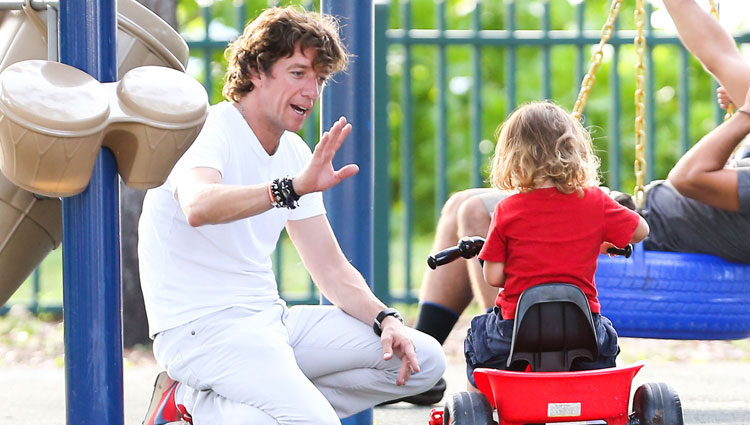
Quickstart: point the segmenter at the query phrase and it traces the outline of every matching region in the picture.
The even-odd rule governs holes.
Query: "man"
[[[224,94],[230,101],[212,106],[204,128],[162,186],[147,193],[139,228],[141,278],[156,361],[167,371],[158,377],[153,398],[144,423],[151,425],[183,420],[214,424],[340,424],[339,420],[384,401],[421,392],[433,386],[445,369],[445,356],[433,338],[405,327],[395,309],[388,309],[374,296],[361,275],[343,255],[328,222],[320,193],[359,171],[353,163],[335,171],[330,161],[352,128],[343,116],[324,134],[312,154],[296,133],[310,114],[329,76],[347,67],[348,55],[339,39],[336,21],[328,16],[289,8],[269,8],[246,27],[244,33],[231,45]],[[278,295],[270,257],[284,226],[317,286],[335,306],[299,306],[288,309]]]
[[[647,250],[708,253],[739,263],[750,263],[750,245],[745,237],[750,231],[750,169],[746,159],[728,164],[730,155],[750,131],[750,106],[747,101],[750,84],[750,64],[743,58],[730,34],[693,0],[663,0],[675,23],[682,43],[723,86],[719,94],[721,104],[726,107],[729,103],[721,98],[725,92],[734,105],[743,105],[732,118],[705,136],[681,158],[670,172],[667,180],[654,182],[648,187],[646,201],[642,213],[652,231],[643,244]],[[475,297],[483,309],[493,306],[498,292],[485,282],[476,260],[459,259],[436,272],[427,269],[423,282],[416,328],[435,337],[442,344],[461,314]],[[437,251],[455,244],[461,236],[486,235],[495,206],[504,196],[494,189],[469,189],[453,195],[446,203],[439,218],[433,249]],[[436,387],[424,393],[405,399],[417,404],[442,398],[445,385],[438,383]],[[622,203],[630,200],[614,192],[614,198]]]

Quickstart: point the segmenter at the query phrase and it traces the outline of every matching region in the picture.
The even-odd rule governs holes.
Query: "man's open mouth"
[[[293,104],[291,106],[294,111],[298,114],[300,115],[304,115],[308,110],[309,109]]]

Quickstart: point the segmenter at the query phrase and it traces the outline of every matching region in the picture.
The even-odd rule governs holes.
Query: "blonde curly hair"
[[[301,10],[292,6],[268,8],[245,27],[242,35],[228,46],[225,53],[228,57],[228,63],[223,90],[223,94],[228,100],[237,101],[255,88],[250,78],[253,72],[262,72],[268,76],[273,65],[278,59],[291,56],[299,49],[304,51],[311,47],[316,50],[316,55],[313,59],[313,68],[318,72],[330,75],[345,69],[349,61],[349,54],[340,39],[338,22],[332,16]]]
[[[582,124],[569,113],[552,102],[532,102],[519,107],[498,127],[497,134],[498,139],[491,167],[490,178],[492,185],[502,190],[523,192],[533,190],[546,183],[551,183],[562,193],[583,193],[582,188],[599,185],[598,171],[601,160],[593,153],[593,146],[589,133],[583,128]]]

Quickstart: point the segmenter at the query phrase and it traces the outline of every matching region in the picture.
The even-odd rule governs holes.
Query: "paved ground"
[[[644,382],[665,381],[675,387],[682,399],[686,424],[750,424],[750,362],[738,361],[723,361],[717,364],[692,361],[667,362],[651,360],[636,378],[634,386]],[[49,366],[39,369],[24,366],[0,368],[0,425],[61,425],[65,424],[64,373],[62,368]],[[153,381],[158,369],[152,362],[140,360],[137,365],[127,365],[124,371],[125,411],[125,425],[139,425],[149,398]],[[376,424],[401,425],[427,425],[429,408],[417,408],[403,403],[375,409],[374,416]],[[463,365],[453,356],[449,356],[450,366],[446,375],[449,393],[460,391],[464,388]]]

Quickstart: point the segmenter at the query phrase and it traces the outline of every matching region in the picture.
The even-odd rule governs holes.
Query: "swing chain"
[[[635,104],[635,152],[634,171],[636,179],[636,185],[634,189],[634,194],[635,202],[638,208],[642,208],[645,201],[644,178],[646,166],[645,153],[645,114],[644,95],[645,91],[644,84],[644,56],[646,44],[644,36],[645,15],[644,0],[636,0],[636,6],[634,14],[635,22],[637,30],[637,34],[634,40],[634,45],[638,60],[635,66],[636,76],[636,88],[634,96]]]
[[[610,8],[609,15],[601,31],[601,38],[599,44],[594,48],[588,70],[582,81],[581,88],[573,109],[573,116],[580,121],[587,100],[595,80],[595,75],[603,59],[603,50],[604,46],[609,40],[614,32],[614,27],[622,1],[623,0],[613,0]]]

